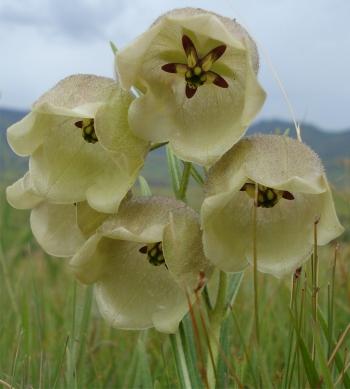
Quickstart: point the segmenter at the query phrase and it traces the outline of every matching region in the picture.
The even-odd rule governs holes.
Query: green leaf
[[[229,357],[230,351],[230,344],[229,340],[232,329],[231,317],[229,315],[224,321],[221,328],[220,335],[220,346],[221,353],[219,353],[217,367],[217,377],[216,388],[229,388],[229,370],[227,365]],[[224,360],[222,354],[228,357]]]
[[[219,346],[220,351],[218,356],[217,377],[216,388],[221,388],[229,386],[228,378],[230,373],[228,364],[230,359],[229,357],[230,351],[230,347],[229,336],[232,331],[232,317],[228,316],[224,321],[221,327],[220,333]],[[242,272],[240,273],[228,274],[227,286],[226,293],[226,301],[228,306],[232,307],[236,298],[239,289],[243,278],[244,273]]]
[[[247,363],[244,367],[246,366],[248,369],[250,373],[255,385],[254,387],[258,387],[258,381],[256,377],[254,366],[253,367],[251,356],[249,353],[247,345],[244,338],[237,318],[234,312],[234,310],[231,310],[233,321],[236,327],[236,332],[240,340],[241,345],[242,344]],[[248,327],[252,327],[253,323],[253,314],[251,317],[251,322]]]
[[[327,325],[327,323],[320,309],[318,309],[318,319],[322,330],[326,338],[328,338],[329,333],[329,329]],[[341,374],[342,374],[344,363],[344,362],[342,358],[338,352],[335,356],[335,364],[340,375]],[[350,388],[350,380],[349,376],[347,372],[344,372],[343,378],[344,386],[344,387],[349,388]],[[335,338],[333,338],[331,344],[331,349],[334,349],[336,342]]]
[[[116,55],[116,54],[118,51],[118,49],[115,44],[111,41],[109,42],[110,44],[110,46],[114,55]]]
[[[130,356],[129,357],[129,362],[127,371],[125,373],[124,378],[125,376],[124,381],[122,387],[125,388],[133,387],[134,386],[134,382],[138,377],[137,378],[138,366],[138,359],[139,351],[137,346],[138,344],[138,340],[142,338],[143,334],[140,331],[139,336],[136,345],[132,348],[132,352]]]
[[[84,369],[80,368],[83,364],[86,358],[85,354],[86,352],[86,347],[88,343],[88,329],[90,322],[90,318],[93,299],[93,286],[89,285],[91,286],[86,287],[82,316],[81,317],[79,329],[79,349],[77,362],[78,366],[78,385],[80,381],[81,382]]]
[[[183,172],[182,173],[179,190],[178,193],[178,197],[179,199],[184,201],[186,199],[186,195],[190,177],[192,164],[191,162],[184,162]]]
[[[169,335],[175,361],[180,387],[184,389],[191,389],[192,387],[189,374],[182,343],[178,332],[175,334],[171,334]]]
[[[299,327],[293,315],[293,312],[289,309],[290,316],[296,332],[298,345],[299,347],[307,378],[311,387],[314,388],[318,387],[320,383],[320,379],[319,377],[314,363],[303,339],[301,336]]]
[[[334,388],[334,386],[332,380],[330,369],[328,368],[326,356],[324,352],[324,350],[321,343],[320,335],[320,331],[318,323],[315,323],[313,330],[314,332],[314,337],[316,349],[316,353],[315,354],[318,358],[319,363],[322,375],[322,377],[328,389]]]
[[[168,167],[169,172],[171,179],[173,191],[177,198],[180,188],[181,177],[181,173],[178,159],[174,154],[168,144],[166,147],[166,152]]]
[[[187,315],[180,324],[179,331],[183,346],[184,350],[184,353],[186,360],[191,383],[192,381],[193,388],[201,388],[203,387],[201,378],[198,371],[196,347],[195,342],[192,323],[189,315]]]
[[[143,196],[151,196],[152,194],[151,190],[147,181],[144,177],[140,175],[138,179],[140,187],[142,197]]]
[[[191,174],[192,176],[199,185],[203,185],[204,183],[204,179],[200,173],[193,164],[191,168]]]
[[[148,331],[144,330],[140,335],[137,342],[138,359],[137,368],[137,377],[136,381],[133,386],[136,387],[153,388],[153,380],[149,363],[149,361],[145,345],[147,339]]]
[[[232,306],[233,305],[240,287],[244,274],[244,272],[242,272],[238,273],[228,274],[228,279],[227,294],[226,299],[227,297],[227,303],[231,305]]]

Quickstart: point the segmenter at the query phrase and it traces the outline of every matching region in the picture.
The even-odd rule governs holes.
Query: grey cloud
[[[40,26],[41,25],[48,25],[50,16],[44,4],[40,4],[40,1],[36,0],[30,0],[26,1],[20,0],[2,0],[0,7],[0,20],[2,24],[11,25],[15,26],[30,25]]]
[[[158,16],[169,9],[188,6],[205,8],[239,20],[259,42],[262,61],[260,78],[269,95],[261,116],[288,116],[288,110],[269,66],[268,56],[277,71],[288,93],[298,117],[313,121],[325,127],[349,127],[348,106],[350,105],[348,71],[350,64],[350,30],[348,26],[348,18],[350,14],[350,0],[344,0],[152,0],[0,0],[0,36],[7,38],[0,40],[0,52],[8,53],[0,63],[0,88],[3,92],[2,105],[28,106],[31,101],[60,77],[77,72],[94,72],[108,76],[112,75],[113,59],[108,47],[108,41],[112,40],[121,48],[144,31]]]

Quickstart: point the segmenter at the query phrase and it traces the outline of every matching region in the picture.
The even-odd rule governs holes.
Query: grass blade
[[[239,273],[229,274],[228,279],[227,293],[226,297],[228,305],[233,306],[235,300],[241,284],[244,274],[243,272]]]
[[[148,333],[146,329],[138,339],[137,344],[138,355],[137,372],[137,377],[136,381],[133,386],[136,387],[153,388],[153,380],[149,363],[149,361],[145,345]]]
[[[179,379],[180,387],[184,389],[191,389],[192,387],[187,366],[183,348],[179,333],[178,332],[175,334],[171,334],[169,335],[175,361],[177,373]]]
[[[192,165],[191,170],[191,174],[194,179],[198,184],[202,186],[204,183],[204,179],[200,173],[196,168],[196,167]]]
[[[140,175],[138,179],[141,193],[142,196],[151,196],[152,194],[150,187],[147,181],[144,177]]]
[[[300,333],[300,329],[293,315],[293,313],[289,308],[291,319],[295,329],[297,337],[297,342],[299,347],[303,362],[308,381],[312,388],[315,388],[319,386],[320,380],[313,360]]]
[[[118,53],[118,49],[117,46],[113,43],[115,42],[110,41],[109,43],[111,48],[114,55],[116,55],[117,51]]]
[[[201,388],[203,387],[201,379],[198,372],[197,359],[196,348],[193,330],[191,321],[189,315],[187,315],[180,324],[179,331],[183,346],[189,374],[191,382],[192,382],[193,388]]]
[[[220,343],[219,347],[221,348],[223,354],[227,356],[230,352],[230,346],[229,337],[232,327],[231,318],[229,315],[225,320],[221,328],[219,343]],[[229,387],[229,370],[227,365],[223,359],[220,353],[218,357],[217,368],[217,375],[216,388],[225,388]]]
[[[181,173],[178,159],[177,158],[172,151],[169,145],[167,145],[166,148],[166,152],[168,168],[170,174],[173,191],[176,196],[178,196],[179,191],[180,187],[181,178]]]
[[[321,342],[320,331],[318,323],[315,323],[314,329],[314,333],[315,349],[316,350],[315,354],[318,358],[320,369],[321,375],[322,373],[322,378],[321,378],[325,383],[327,388],[331,389],[334,388],[330,370],[327,364],[327,359],[322,346]],[[320,385],[321,387],[321,383],[320,381]]]
[[[318,317],[320,325],[321,328],[325,336],[327,337],[329,333],[329,330],[325,319],[320,309],[318,311]],[[334,357],[336,367],[339,373],[341,374],[343,370],[344,364],[341,357],[337,352]],[[346,388],[350,388],[350,379],[349,375],[345,372],[344,371],[343,379],[344,385]],[[331,346],[334,348],[336,344],[336,341],[333,337]]]
[[[190,162],[184,162],[183,172],[182,173],[179,190],[178,193],[178,197],[179,199],[184,201],[186,198],[186,194],[189,182],[189,180],[191,172],[192,163]]]

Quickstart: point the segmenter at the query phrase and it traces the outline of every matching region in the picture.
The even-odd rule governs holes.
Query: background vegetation
[[[11,153],[5,141],[4,129],[22,116],[22,112],[0,111],[0,347],[0,386],[20,388],[117,388],[186,387],[186,377],[176,374],[179,361],[174,358],[174,343],[180,342],[185,351],[192,387],[206,387],[203,374],[206,357],[206,335],[211,330],[201,322],[200,309],[205,303],[201,300],[196,306],[195,320],[188,315],[180,329],[185,336],[169,337],[151,330],[139,332],[122,331],[110,328],[100,318],[93,300],[92,289],[77,284],[68,272],[65,261],[45,255],[33,239],[29,226],[29,212],[13,210],[6,202],[4,196],[4,187],[23,173],[27,165]],[[306,387],[350,387],[349,355],[350,291],[349,273],[350,269],[350,148],[350,132],[339,134],[324,133],[311,126],[304,126],[303,139],[320,154],[324,161],[333,185],[336,204],[340,217],[347,230],[338,243],[318,249],[320,273],[316,292],[313,288],[309,263],[298,278],[277,280],[271,276],[259,275],[261,334],[260,352],[257,353],[254,331],[252,274],[249,270],[243,275],[231,276],[228,300],[231,306],[222,328],[219,359],[216,369],[219,387],[259,387],[301,388]],[[143,174],[151,184],[154,193],[168,194],[171,186],[166,168],[164,150],[155,150],[147,161]],[[289,123],[272,121],[258,123],[250,131],[273,132],[279,127],[283,133]],[[200,190],[192,184],[188,199],[195,208],[200,202]],[[313,316],[312,296],[315,292],[318,297],[318,310],[316,323]]]

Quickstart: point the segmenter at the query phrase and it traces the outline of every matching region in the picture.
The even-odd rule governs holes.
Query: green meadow
[[[93,296],[92,288],[83,286],[74,280],[68,269],[66,260],[50,257],[43,252],[33,238],[29,224],[29,212],[14,210],[6,203],[4,187],[21,173],[25,167],[17,162],[5,144],[2,132],[1,156],[0,217],[0,387],[13,388],[208,388],[207,373],[210,368],[217,377],[217,388],[350,388],[350,170],[347,156],[333,154],[326,158],[326,166],[330,173],[338,215],[346,230],[339,240],[315,251],[313,255],[318,257],[319,275],[315,280],[310,260],[303,268],[300,274],[291,278],[278,279],[260,273],[258,277],[260,332],[260,342],[257,346],[254,324],[253,272],[249,269],[243,274],[229,276],[226,300],[229,308],[222,324],[219,345],[218,361],[212,367],[208,342],[211,330],[206,312],[214,296],[205,294],[196,301],[180,327],[179,333],[171,336],[159,333],[152,329],[139,332],[117,330],[109,327],[100,317]],[[157,149],[148,161],[142,174],[150,183],[153,194],[170,194],[171,182],[167,177],[165,156]],[[198,207],[202,195],[197,183],[191,179],[188,200],[192,206]],[[218,278],[214,276],[209,289],[214,289]],[[141,192],[137,185],[134,193]]]

